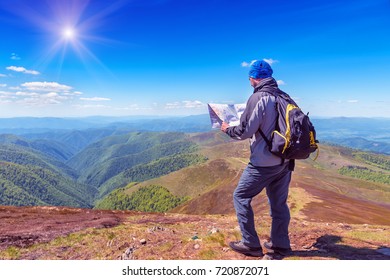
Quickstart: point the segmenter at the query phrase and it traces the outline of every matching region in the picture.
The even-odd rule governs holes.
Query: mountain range
[[[75,207],[68,213],[84,213],[85,217],[106,209],[117,211],[170,212],[167,223],[175,223],[176,218],[188,220],[214,215],[219,227],[232,231],[222,223],[231,224],[218,216],[234,217],[234,209],[232,205],[232,194],[249,157],[249,145],[247,141],[234,141],[219,131],[202,131],[203,122],[198,126],[204,116],[151,120],[134,120],[134,126],[126,122],[106,123],[84,129],[55,129],[42,127],[41,131],[32,132],[30,128],[17,128],[21,134],[0,134],[0,205],[44,207],[40,208],[23,208],[28,212],[45,214],[47,207],[58,206]],[[317,160],[309,159],[298,162],[292,179],[289,202],[294,224],[305,223],[321,223],[323,229],[328,224],[357,224],[385,228],[390,225],[390,157],[386,151],[388,129],[380,119],[376,126],[371,123],[371,131],[380,130],[381,136],[371,136],[364,119],[346,123],[343,134],[336,124],[348,121],[340,118],[329,123],[324,120],[316,123],[320,142],[320,153]],[[367,150],[373,147],[384,149],[383,153],[365,151],[351,147],[338,140],[336,145],[330,139],[353,139],[359,129],[366,132],[358,136],[365,140]],[[254,210],[262,217],[268,216],[268,207],[266,195],[262,194],[253,201]],[[15,244],[12,240],[23,242],[25,233],[15,232],[15,237],[9,237],[11,229],[3,225],[7,231],[0,235],[0,243]],[[102,226],[108,228],[118,224],[119,218],[102,218]],[[136,218],[135,223],[142,224],[148,220]],[[6,213],[19,212],[10,208],[5,208]],[[74,225],[68,232],[73,232],[80,227]],[[48,210],[59,214],[63,210]],[[134,129],[143,125],[145,129]],[[54,221],[49,228],[55,228]],[[54,219],[61,220],[62,216]]]
[[[37,139],[56,140],[67,144],[72,147],[74,153],[79,151],[92,141],[97,141],[103,137],[115,134],[120,134],[137,131],[153,131],[158,132],[167,131],[192,133],[195,132],[206,132],[210,130],[210,120],[208,115],[193,115],[195,116],[177,117],[139,116],[123,117],[107,117],[101,116],[78,118],[36,118],[32,117],[16,118],[0,118],[0,134],[13,134],[32,139]],[[390,154],[390,119],[382,118],[350,118],[345,117],[325,118],[318,118],[312,117],[312,121],[317,131],[318,137],[320,141],[332,144],[336,144],[354,148],[388,154]]]

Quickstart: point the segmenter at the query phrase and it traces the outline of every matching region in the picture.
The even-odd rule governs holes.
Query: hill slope
[[[0,206],[0,259],[82,260],[99,259],[111,260],[120,259],[150,260],[154,259],[173,260],[206,260],[210,259],[229,260],[255,260],[260,258],[246,257],[227,248],[229,241],[240,239],[240,235],[235,215],[205,215],[159,214],[124,211],[108,211],[51,207],[25,207],[21,208]],[[338,223],[322,223],[307,221],[293,217],[290,226],[290,235],[293,255],[284,259],[319,260],[339,259],[346,260],[390,260],[389,226],[378,226]],[[267,213],[256,215],[257,230],[262,241],[268,239],[270,219]],[[280,258],[280,256],[268,253],[264,259]]]
[[[16,205],[20,206],[29,205],[58,205],[78,207],[91,207],[97,191],[95,188],[82,184],[76,182],[77,173],[54,155],[52,155],[54,144],[47,145],[39,141],[26,141],[21,138],[10,135],[1,135],[1,142],[7,144],[0,144],[0,204],[7,205]]]
[[[125,211],[108,211],[54,207],[0,207],[0,259],[154,259],[158,258],[165,259],[254,259],[237,254],[228,248],[228,242],[240,238],[232,201],[232,194],[249,157],[248,142],[232,142],[228,137],[220,133],[209,132],[189,135],[178,134],[173,138],[163,134],[151,134],[150,139],[144,134],[130,134],[107,138],[90,146],[77,163],[90,175],[99,175],[88,170],[89,162],[110,166],[115,159],[144,155],[158,155],[158,157],[141,165],[130,165],[116,175],[119,181],[129,180],[129,185],[112,193],[125,198],[136,198],[138,204],[143,206],[152,201],[147,196],[152,193],[174,203],[187,196],[191,198],[168,213],[149,213]],[[289,204],[292,216],[290,234],[294,255],[285,259],[376,259],[389,260],[390,204],[390,186],[385,182],[390,172],[390,156],[366,153],[341,147],[321,145],[320,157],[315,162],[311,160],[299,161],[294,173],[290,191]],[[60,189],[34,188],[41,196],[33,196],[27,191],[30,185],[18,186],[25,182],[39,182],[38,186],[44,186],[47,181],[64,189],[73,183],[70,176],[65,176],[66,186],[58,180],[58,165],[42,159],[41,154],[8,144],[4,149],[3,162],[0,166],[0,171],[14,182],[0,178],[0,190],[6,195],[11,187],[16,193],[12,197],[19,197],[44,205],[45,199]],[[265,193],[253,200],[258,232],[262,241],[269,238],[270,217]],[[161,146],[171,149],[177,145],[177,152],[162,156]],[[76,187],[64,194],[76,197],[83,188]],[[179,166],[173,173],[168,166],[176,162]],[[144,188],[151,185],[160,186],[147,193]],[[280,258],[269,253],[266,258]],[[346,167],[350,168],[347,173],[341,170]],[[139,183],[132,182],[145,179],[149,180]],[[23,180],[17,174],[26,174]],[[378,177],[382,181],[375,181],[372,177]],[[34,167],[28,164],[38,162]]]
[[[140,133],[138,132],[121,135],[111,136],[90,145],[80,153],[75,156],[68,161],[68,165],[80,172],[79,181],[88,184],[93,185],[99,188],[103,184],[108,180],[126,170],[141,164],[147,164],[153,161],[161,158],[178,154],[190,153],[195,151],[196,145],[188,140],[186,135],[182,133],[148,133],[150,132]]]
[[[0,143],[3,144],[13,145],[26,148],[29,148],[50,157],[63,162],[69,159],[73,154],[71,150],[67,145],[61,143],[54,140],[50,140],[41,139],[31,140],[27,139],[17,136],[9,134],[0,134]]]
[[[91,207],[96,191],[96,189],[77,183],[70,178],[66,178],[60,174],[47,169],[31,165],[27,166],[8,162],[0,162],[0,204],[5,205],[30,206],[35,205],[57,205],[79,207]]]
[[[390,176],[390,171],[386,169],[386,163],[390,162],[389,156],[379,156],[374,154],[364,153],[341,147],[334,147],[321,145],[320,157],[315,162],[310,159],[298,162],[292,180],[289,200],[292,213],[296,212],[310,220],[329,222],[346,222],[390,225],[390,184],[370,181],[363,178],[355,178],[340,174],[340,169],[344,166],[358,166],[367,168],[379,176]],[[192,199],[172,210],[177,213],[196,214],[231,214],[235,212],[232,203],[232,194],[237,184],[242,171],[246,166],[249,153],[247,142],[233,142],[223,143],[218,135],[205,137],[201,134],[197,134],[191,139],[203,147],[197,152],[209,158],[207,162],[179,170],[161,177],[130,185],[126,188],[118,191],[117,195],[129,196],[139,189],[149,185],[158,185],[168,189],[174,195],[180,197],[188,196]],[[268,212],[267,200],[264,193],[253,201],[253,205],[256,211]],[[374,157],[373,163],[362,159],[362,155]],[[383,161],[379,165],[374,162],[380,159]]]

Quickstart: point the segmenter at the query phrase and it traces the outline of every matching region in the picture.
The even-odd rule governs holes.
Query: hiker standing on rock
[[[278,86],[276,80],[272,77],[273,71],[270,65],[265,60],[257,60],[250,65],[249,80],[254,91],[247,102],[245,110],[240,119],[240,124],[236,126],[229,126],[226,122],[222,123],[221,130],[234,139],[239,140],[250,139],[250,161],[245,169],[235,190],[233,196],[234,205],[243,240],[230,242],[229,246],[235,251],[250,256],[263,256],[262,247],[255,228],[254,215],[251,205],[252,198],[257,195],[265,188],[270,204],[272,221],[271,232],[271,241],[263,244],[268,251],[286,255],[291,252],[288,230],[290,219],[290,213],[287,203],[288,191],[291,178],[291,168],[288,161],[284,162],[269,151],[267,144],[259,132],[260,128],[266,136],[270,136],[276,125],[277,115],[275,97],[267,92],[277,90]]]

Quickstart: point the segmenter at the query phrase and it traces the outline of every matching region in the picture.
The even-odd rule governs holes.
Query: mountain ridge
[[[202,133],[179,134],[168,139],[166,143],[176,143],[177,136],[195,147],[182,153],[167,155],[166,165],[179,155],[186,155],[190,158],[198,156],[202,160],[155,177],[143,182],[133,182],[126,188],[115,190],[125,195],[130,195],[143,188],[151,185],[160,186],[178,198],[191,196],[186,202],[164,213],[155,213],[46,206],[36,207],[22,207],[0,206],[0,259],[152,259],[157,255],[164,259],[250,259],[228,249],[228,242],[240,238],[232,202],[232,193],[249,158],[249,150],[247,141],[234,141],[218,131]],[[339,173],[340,168],[347,165],[368,168],[376,172],[390,173],[386,166],[390,161],[388,156],[361,152],[351,149],[320,144],[320,155],[317,161],[305,160],[297,163],[290,189],[289,204],[292,216],[291,237],[294,255],[286,259],[390,259],[386,253],[390,246],[388,237],[390,228],[390,194],[388,185],[350,177]],[[146,152],[149,142],[141,137],[149,134],[137,133],[92,142],[90,147],[101,147],[107,154],[97,154],[102,160],[99,164],[111,158],[120,158],[123,154],[135,151],[134,147],[126,146],[126,139],[138,136]],[[267,240],[270,221],[267,199],[264,193],[253,200],[259,234],[262,240]],[[22,142],[20,146],[14,143],[2,144],[5,152],[15,151],[35,154],[40,157],[46,156]],[[23,162],[19,157],[15,157],[20,163],[0,162],[0,168],[13,167],[27,168],[35,159]],[[51,172],[44,169],[51,164],[43,162],[43,166],[33,171]],[[144,165],[136,173],[151,175]],[[0,191],[6,181],[0,178]],[[31,172],[31,178],[37,178],[35,172]],[[274,259],[278,256],[267,255]],[[157,134],[150,134],[158,138]],[[30,174],[25,171],[19,173]]]

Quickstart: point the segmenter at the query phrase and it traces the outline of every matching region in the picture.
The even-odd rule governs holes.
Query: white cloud
[[[8,91],[0,91],[0,94],[3,95],[13,95],[13,93]]]
[[[80,100],[87,101],[108,101],[112,100],[110,98],[98,97],[94,97],[90,98],[80,98]]]
[[[277,80],[277,84],[280,85],[286,85],[286,83],[282,80]]]
[[[75,97],[81,95],[82,93],[74,90],[71,86],[66,85],[55,82],[26,82],[17,87],[8,87],[6,92],[4,91],[0,91],[0,94],[14,100],[14,103],[28,107],[41,107],[53,105],[70,103],[71,104],[75,101]],[[101,100],[108,100],[106,99],[98,99]]]
[[[258,60],[253,60],[250,62],[245,62],[245,61],[241,63],[241,66],[244,67],[250,67],[253,63],[257,61]],[[271,65],[280,61],[276,60],[275,60],[271,58],[264,58],[263,60],[270,64]]]
[[[154,110],[150,107],[140,107],[140,105],[138,104],[132,104],[127,107],[117,107],[113,108],[113,110],[120,111],[149,111]]]
[[[13,102],[10,100],[4,100],[1,98],[5,98],[1,96],[0,97],[0,104],[9,104]]]
[[[38,96],[39,94],[35,92],[27,92],[19,91],[14,94],[17,96]]]
[[[74,107],[81,108],[111,108],[111,106],[108,106],[100,104],[88,104],[84,105],[74,105]]]
[[[173,109],[180,108],[180,102],[174,102],[172,103],[166,103],[165,108],[166,109]]]
[[[25,98],[18,101],[17,103],[18,103],[30,106],[40,106],[60,104],[64,101],[68,99],[68,97],[64,96],[61,95],[55,92],[51,92],[44,94],[32,93],[28,93],[24,96],[30,96]]]
[[[21,59],[18,54],[14,53],[12,53],[10,59],[15,60],[20,60]]]
[[[0,87],[6,87],[8,85],[6,84],[0,84]]]
[[[166,103],[165,105],[165,109],[170,109],[189,108],[193,109],[194,108],[202,108],[206,106],[206,104],[205,104],[200,101],[194,100],[196,101],[186,101],[178,102]]]
[[[17,103],[25,105],[31,107],[36,106],[40,107],[48,105],[62,104],[68,101],[73,99],[75,95],[79,95],[71,91],[73,87],[53,82],[27,82],[22,84],[13,94],[14,96],[18,98]]]
[[[128,108],[131,110],[139,110],[140,108],[138,104],[131,104]]]
[[[357,103],[360,101],[358,100],[347,100],[348,103]]]
[[[244,67],[249,67],[257,60],[253,60],[250,62],[245,62],[245,61],[241,63],[241,66]]]
[[[71,90],[73,88],[72,87],[65,85],[60,84],[56,82],[26,82],[28,83],[23,83],[21,86],[31,91],[42,91],[47,92],[45,91],[60,92],[67,92]]]
[[[194,101],[183,101],[185,109],[186,108],[198,108],[203,107],[206,105],[201,102],[196,100]]]
[[[273,58],[267,58],[269,59],[266,58],[262,59],[271,65],[275,63],[276,63],[280,62],[277,60],[271,59]]]
[[[0,73],[0,77],[7,77],[7,75],[3,74]]]
[[[23,67],[11,66],[5,68],[8,70],[9,70],[22,73],[35,75],[39,75],[40,73],[40,72],[33,70],[29,70]]]
[[[249,67],[250,65],[250,63],[244,61],[244,62],[241,63],[241,66],[244,67]]]

